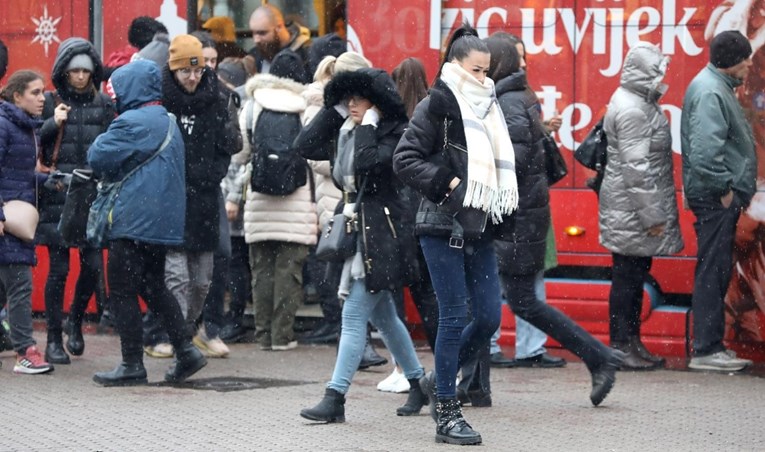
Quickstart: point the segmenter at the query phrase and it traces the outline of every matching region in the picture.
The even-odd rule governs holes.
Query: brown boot
[[[611,347],[624,353],[625,356],[621,364],[620,370],[625,371],[637,371],[652,370],[658,368],[657,364],[642,359],[629,343],[616,343],[612,342]]]
[[[642,342],[639,336],[634,336],[629,339],[629,344],[632,350],[636,352],[640,358],[647,361],[655,364],[659,367],[663,367],[666,362],[664,358],[650,353]]]

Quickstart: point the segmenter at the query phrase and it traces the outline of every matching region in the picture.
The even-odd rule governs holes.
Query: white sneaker
[[[410,389],[410,385],[404,374],[399,372],[395,367],[393,372],[387,377],[377,384],[377,391],[396,393],[407,393]]]
[[[298,342],[296,341],[292,341],[285,345],[278,345],[272,344],[271,349],[273,351],[286,351],[291,350],[297,348],[298,344]]]
[[[206,357],[217,358],[224,358],[228,357],[230,350],[222,340],[218,337],[210,339],[206,334],[204,328],[200,328],[197,334],[193,339],[193,343]]]
[[[727,350],[701,357],[696,357],[692,358],[689,364],[688,368],[695,370],[724,371],[722,372],[737,371],[742,370],[753,363],[752,361],[735,357],[735,353],[731,356],[732,352]]]
[[[173,345],[166,343],[160,343],[153,346],[148,346],[144,347],[144,350],[147,355],[154,358],[172,358],[174,355]]]

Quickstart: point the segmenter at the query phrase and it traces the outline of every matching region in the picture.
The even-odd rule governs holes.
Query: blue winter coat
[[[157,151],[168,133],[168,126],[173,128],[172,139],[165,150],[124,182],[112,213],[112,224],[108,236],[109,240],[128,239],[146,243],[177,246],[183,243],[184,223],[186,204],[184,147],[180,131],[174,121],[169,120],[166,108],[156,103],[162,99],[160,68],[151,60],[139,60],[117,69],[111,77],[112,88],[116,96],[118,116],[111,124],[106,132],[98,136],[88,151],[88,162],[99,179],[108,182],[118,182],[131,170],[148,159]]]
[[[8,102],[0,101],[0,205],[11,200],[22,200],[36,205],[36,179],[34,171],[36,160],[36,129],[41,125],[41,121],[32,117],[24,111],[13,104]],[[17,264],[33,265],[36,263],[33,243],[25,243],[7,233],[0,237],[0,265]],[[6,220],[0,208],[0,221]]]

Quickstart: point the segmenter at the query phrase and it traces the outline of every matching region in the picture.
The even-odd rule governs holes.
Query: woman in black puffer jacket
[[[81,38],[71,38],[64,41],[59,48],[52,72],[52,80],[57,91],[46,93],[43,114],[44,122],[41,131],[42,159],[44,165],[53,167],[62,173],[71,174],[73,170],[87,168],[87,150],[96,137],[107,129],[115,115],[111,99],[96,90],[102,80],[103,67],[98,54],[92,44]],[[45,356],[50,363],[67,364],[71,362],[62,345],[62,313],[64,302],[64,290],[69,269],[70,247],[79,247],[80,271],[69,315],[67,349],[73,355],[82,355],[84,347],[81,325],[90,297],[95,293],[99,308],[103,308],[105,300],[101,249],[88,247],[84,237],[69,243],[62,237],[57,228],[66,198],[66,188],[60,183],[53,189],[42,189],[40,195],[40,221],[37,232],[37,243],[48,247],[50,269],[45,289],[45,298],[48,335]],[[57,151],[56,144],[59,133],[63,127],[63,134]]]
[[[619,367],[624,355],[604,345],[562,313],[536,297],[535,284],[540,272],[544,271],[545,243],[550,221],[549,193],[545,170],[543,141],[545,131],[539,116],[539,105],[535,95],[527,86],[525,73],[521,68],[523,46],[517,39],[507,33],[496,33],[486,40],[491,53],[490,77],[495,80],[498,98],[514,147],[519,196],[519,205],[514,221],[505,222],[495,226],[495,246],[502,289],[513,312],[524,320],[548,334],[582,359],[592,374],[591,402],[595,405],[601,404],[615,382],[615,372]]]

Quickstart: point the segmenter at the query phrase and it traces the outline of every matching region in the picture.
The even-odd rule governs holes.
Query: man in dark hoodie
[[[281,59],[289,55],[291,63],[290,72],[293,74],[288,77],[305,84],[310,83],[313,75],[310,71],[308,49],[311,44],[310,31],[294,23],[287,25],[280,10],[272,5],[264,5],[257,8],[250,17],[249,25],[255,45],[249,52],[255,58],[257,73],[269,73],[271,65],[278,55]]]
[[[213,253],[219,245],[219,208],[220,182],[226,176],[231,154],[237,151],[238,135],[228,109],[228,95],[220,89],[216,74],[205,63],[201,43],[196,37],[189,35],[179,35],[172,40],[169,50],[169,60],[163,71],[163,106],[176,115],[186,149],[186,220],[183,246],[168,253],[166,267],[166,284],[179,300],[190,332],[194,332],[210,286],[213,268]],[[208,356],[223,357],[228,353],[224,343],[217,337],[209,338],[202,328],[194,341]]]

